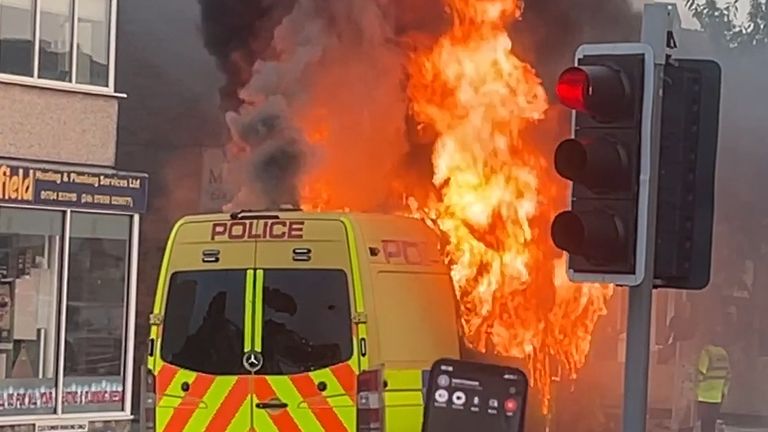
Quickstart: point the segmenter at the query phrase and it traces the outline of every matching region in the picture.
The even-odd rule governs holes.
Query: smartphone
[[[495,432],[523,432],[528,389],[528,380],[524,372],[516,368],[489,364],[449,359],[441,359],[434,363],[430,371],[425,404],[422,432],[463,432],[472,431]]]

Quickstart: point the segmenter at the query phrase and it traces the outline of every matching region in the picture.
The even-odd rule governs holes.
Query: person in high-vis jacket
[[[728,352],[723,346],[723,333],[721,329],[717,329],[712,342],[704,347],[700,353],[697,370],[697,384],[696,388],[698,416],[701,424],[701,432],[715,432],[722,403],[728,392],[730,380],[730,364]]]

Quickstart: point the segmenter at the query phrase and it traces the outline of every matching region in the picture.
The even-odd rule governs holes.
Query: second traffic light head
[[[599,121],[611,121],[625,116],[631,109],[631,93],[625,76],[617,69],[603,65],[596,66],[579,66],[569,67],[561,73],[556,86],[556,92],[562,104],[569,108],[589,115]]]

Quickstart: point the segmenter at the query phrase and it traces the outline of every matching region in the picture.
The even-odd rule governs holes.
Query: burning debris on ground
[[[291,2],[260,1],[245,9],[242,2],[201,1],[207,46],[227,73],[226,88],[237,89],[238,104],[225,103],[230,130],[228,178],[239,192],[229,207],[258,208],[300,201],[304,208],[388,211],[422,218],[441,234],[462,309],[463,330],[467,344],[476,350],[526,359],[547,410],[553,359],[572,377],[585,362],[596,320],[605,313],[612,286],[575,285],[565,279],[564,258],[552,246],[547,229],[554,213],[565,204],[565,191],[552,174],[541,137],[553,123],[544,84],[536,71],[519,53],[548,70],[595,24],[588,6],[554,11],[555,0],[524,6],[521,0],[419,0],[298,0]],[[623,2],[593,0],[594,9],[612,3],[610,16],[601,14],[617,33],[634,30],[635,17]],[[544,30],[560,27],[561,40]],[[226,36],[228,18],[236,31]],[[565,45],[555,50],[556,39]]]

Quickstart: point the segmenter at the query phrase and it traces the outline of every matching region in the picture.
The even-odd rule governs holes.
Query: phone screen
[[[526,375],[518,369],[509,367],[446,359],[435,362],[430,372],[425,409],[423,432],[460,432],[476,430],[486,432],[522,432],[524,425],[524,415],[527,398],[528,383]]]

